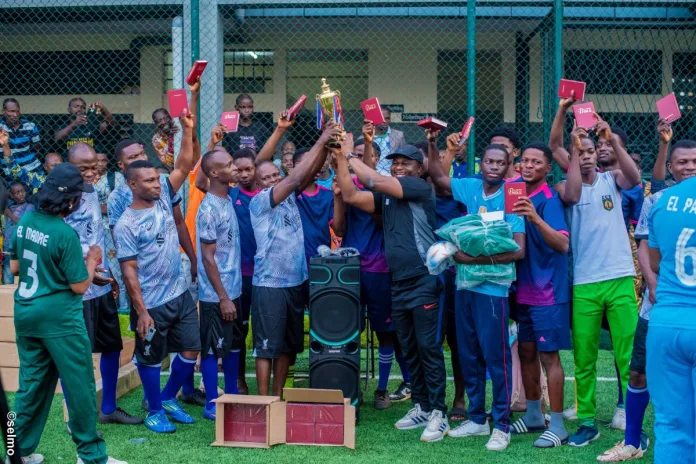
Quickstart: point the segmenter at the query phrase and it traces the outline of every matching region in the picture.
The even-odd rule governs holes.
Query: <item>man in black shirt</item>
[[[222,141],[222,145],[226,148],[229,153],[233,153],[238,150],[244,148],[252,149],[256,153],[261,149],[271,135],[271,131],[261,122],[253,120],[254,110],[254,106],[253,99],[247,94],[240,94],[236,100],[235,108],[239,113],[239,124],[237,132],[230,132],[226,134]]]
[[[394,425],[400,429],[426,428],[421,437],[421,441],[439,441],[449,432],[445,402],[445,367],[442,349],[442,317],[439,302],[441,286],[437,276],[430,275],[425,264],[426,251],[436,240],[434,230],[436,225],[435,194],[430,184],[421,178],[424,156],[418,148],[408,145],[399,148],[386,157],[392,161],[391,176],[383,176],[367,166],[353,153],[352,138],[348,136],[341,150],[336,150],[337,177],[344,201],[369,213],[382,215],[384,227],[385,252],[392,279],[392,317],[411,375],[413,409]],[[349,165],[362,185],[373,191],[358,191],[349,174]]]
[[[67,122],[64,120],[60,122],[54,133],[54,139],[57,149],[62,153],[67,153],[71,146],[77,143],[82,142],[86,143],[91,146],[97,151],[103,151],[101,146],[98,146],[100,136],[105,136],[115,125],[115,121],[112,114],[102,103],[98,102],[91,103],[88,107],[84,99],[78,97],[70,100],[68,106],[68,115]]]

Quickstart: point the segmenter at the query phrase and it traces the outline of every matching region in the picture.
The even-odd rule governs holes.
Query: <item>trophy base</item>
[[[327,143],[327,147],[332,148],[341,148],[341,143],[344,139],[345,141],[346,132],[342,130],[341,134],[333,138]]]

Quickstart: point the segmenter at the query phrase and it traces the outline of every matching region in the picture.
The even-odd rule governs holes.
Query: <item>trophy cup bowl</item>
[[[324,115],[324,120],[327,121],[332,120],[341,130],[341,134],[332,138],[332,139],[327,145],[334,148],[340,147],[340,143],[345,137],[346,133],[342,125],[340,110],[340,90],[332,91],[327,83],[325,78],[322,78],[321,94],[316,94],[316,99],[320,108]]]

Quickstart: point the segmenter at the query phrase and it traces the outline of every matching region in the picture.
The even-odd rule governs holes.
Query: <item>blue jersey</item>
[[[216,303],[220,301],[219,297],[208,277],[203,261],[202,244],[216,244],[214,255],[215,264],[219,272],[220,279],[229,299],[236,299],[241,293],[242,282],[240,264],[240,236],[237,218],[230,197],[221,198],[208,192],[201,203],[196,216],[197,255],[199,278],[198,284],[200,301]]]
[[[642,184],[639,184],[628,190],[622,190],[621,193],[622,200],[621,202],[624,219],[627,228],[627,230],[630,224],[637,226],[644,201],[644,192]]]
[[[254,197],[250,204],[251,221],[257,244],[254,273],[252,281],[253,285],[274,288],[286,288],[301,285],[308,277],[308,270],[304,248],[303,228],[296,202],[295,196],[291,195],[279,204],[274,203],[272,194],[273,188],[262,191]]]
[[[73,228],[77,233],[80,239],[80,243],[82,248],[83,256],[87,254],[90,246],[95,245],[100,246],[104,262],[99,266],[108,271],[108,261],[105,246],[105,236],[102,218],[101,208],[97,192],[90,193],[83,193],[80,202],[78,210],[65,217],[65,222]],[[105,295],[111,291],[111,285],[101,286],[91,284],[83,296],[83,301],[87,301]]]
[[[648,219],[649,235],[649,247],[658,249],[661,255],[655,305],[652,311],[650,322],[651,326],[669,327],[696,330],[696,318],[694,318],[694,301],[696,301],[696,177],[685,180],[664,191],[652,210]]]
[[[501,185],[499,189],[490,196],[485,196],[484,191],[483,180],[471,177],[472,178],[454,179],[451,180],[451,188],[454,199],[464,204],[470,214],[482,214],[488,212],[504,211],[505,204],[504,197],[504,190]],[[504,297],[508,296],[509,286],[498,284],[491,282],[485,282],[480,285],[471,288],[468,290],[475,292],[493,296]],[[504,214],[504,220],[511,225],[512,233],[525,233],[525,227],[524,222],[521,217],[516,214]]]
[[[259,189],[253,192],[245,191],[239,187],[229,188],[228,193],[232,200],[239,226],[240,234],[241,262],[241,267],[242,275],[249,277],[254,275],[254,261],[257,247],[254,232],[252,225],[249,207],[252,200],[259,192]]]
[[[114,229],[114,234],[118,260],[122,262],[133,260],[137,260],[137,272],[143,300],[147,309],[163,305],[188,290],[181,267],[181,261],[178,237],[172,210],[173,190],[167,179],[162,185],[160,199],[150,208],[138,210],[126,208]]]
[[[369,272],[388,273],[389,270],[386,259],[384,241],[384,232],[382,226],[375,222],[373,215],[353,206],[347,205],[346,220],[346,230],[342,242],[342,247],[351,247],[356,249],[360,252],[361,266],[362,272]],[[356,179],[352,179],[359,190],[366,190]]]
[[[297,206],[301,217],[304,240],[305,255],[308,263],[311,257],[317,254],[317,249],[320,245],[331,246],[331,241],[329,225],[333,218],[334,212],[334,200],[332,191],[318,184],[316,190],[312,195],[305,191],[297,196]]]
[[[466,215],[467,213],[466,207],[461,203],[455,200],[450,196],[436,196],[436,225],[438,229],[453,219]]]
[[[558,253],[547,244],[538,228],[528,222],[525,217],[525,225],[526,255],[523,260],[517,262],[517,302],[523,304],[534,306],[548,306],[567,303],[569,296],[568,253]],[[568,232],[563,205],[557,193],[545,183],[538,190],[528,195],[538,214],[551,228],[568,236]]]
[[[124,212],[132,204],[133,196],[132,191],[127,183],[127,182],[117,186],[111,193],[108,198],[107,207],[109,226],[113,229]],[[164,174],[159,175],[163,190],[165,185],[169,183],[168,175]],[[174,206],[181,202],[181,198],[178,193],[171,198],[171,201]]]
[[[468,165],[466,161],[459,162],[455,159],[453,161],[451,166],[450,177],[455,178],[455,179],[468,177]]]

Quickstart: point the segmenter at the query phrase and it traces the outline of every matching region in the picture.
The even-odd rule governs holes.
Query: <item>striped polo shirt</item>
[[[35,123],[29,121],[21,117],[17,128],[10,128],[4,118],[0,118],[0,128],[9,133],[9,143],[12,154],[17,164],[21,167],[24,172],[42,172],[43,168],[41,163],[36,156],[36,146],[40,141],[40,135],[39,130]],[[16,181],[13,177],[11,172],[5,161],[4,157],[0,157],[0,162],[2,166],[5,177],[11,181]]]

